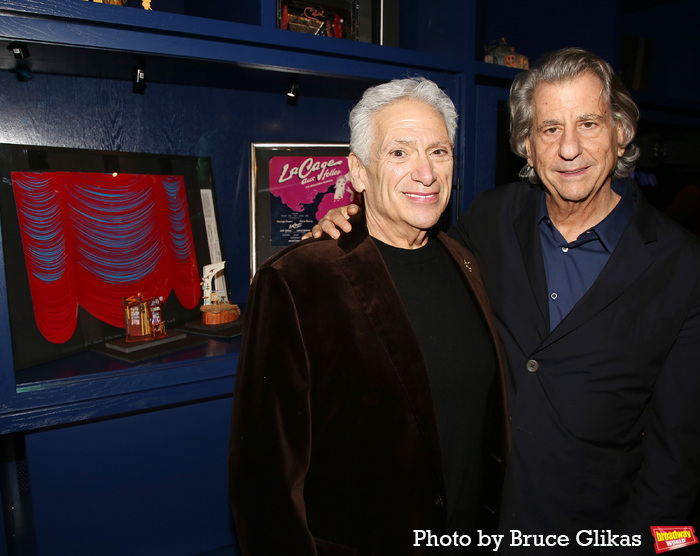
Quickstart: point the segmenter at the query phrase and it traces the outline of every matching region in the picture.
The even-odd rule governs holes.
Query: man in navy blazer
[[[528,181],[494,188],[478,198],[450,233],[475,253],[491,300],[508,361],[507,387],[513,442],[501,513],[501,554],[654,554],[651,526],[688,526],[700,481],[700,245],[696,239],[650,206],[634,182],[626,178],[635,165],[639,150],[632,144],[639,115],[636,105],[606,62],[585,50],[571,48],[555,52],[530,71],[517,75],[510,92],[511,148],[529,162],[520,175]]]
[[[509,365],[508,389],[513,441],[512,459],[505,490],[501,529],[512,538],[511,529],[527,534],[566,534],[572,543],[564,550],[549,546],[549,553],[654,553],[650,526],[687,524],[700,482],[700,244],[683,230],[651,207],[633,181],[625,179],[639,155],[633,141],[639,110],[606,62],[581,49],[565,49],[549,56],[532,71],[519,74],[510,90],[511,148],[529,162],[521,174],[531,183],[498,187],[479,198],[461,218],[452,233],[475,251],[495,310]],[[508,542],[514,552],[524,553],[517,535]],[[545,547],[530,548],[534,554],[547,554]]]

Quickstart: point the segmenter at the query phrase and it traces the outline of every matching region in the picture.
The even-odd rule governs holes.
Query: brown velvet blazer
[[[229,489],[240,546],[244,556],[359,555],[426,555],[430,549],[414,546],[414,529],[444,530],[446,520],[445,497],[437,427],[425,365],[403,304],[362,216],[356,217],[352,231],[337,242],[327,238],[302,242],[288,248],[266,262],[257,272],[249,294],[243,340],[235,383],[229,457]],[[486,294],[474,257],[462,246],[441,232],[437,237],[453,256],[487,321],[501,368],[494,389],[494,419],[489,419],[488,452],[501,464],[484,479],[492,507],[500,498],[501,474],[507,449],[505,428],[502,360]]]

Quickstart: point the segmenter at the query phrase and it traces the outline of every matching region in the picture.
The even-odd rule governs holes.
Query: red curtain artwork
[[[79,305],[100,320],[116,327],[124,327],[122,298],[142,292],[145,298],[158,297],[166,299],[173,290],[181,305],[189,310],[200,303],[201,289],[184,184],[183,176],[62,172],[11,172],[12,180],[36,323],[42,335],[51,342],[59,344],[68,341],[75,331]]]

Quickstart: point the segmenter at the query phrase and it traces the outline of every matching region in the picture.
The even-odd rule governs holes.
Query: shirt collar
[[[612,181],[612,190],[622,197],[611,212],[600,222],[582,234],[574,241],[570,244],[574,244],[582,240],[587,231],[593,231],[604,247],[611,254],[630,221],[633,215],[635,202],[629,186],[625,180]],[[545,222],[554,228],[549,217],[546,202],[546,194],[543,189],[540,199],[538,210],[538,224]]]

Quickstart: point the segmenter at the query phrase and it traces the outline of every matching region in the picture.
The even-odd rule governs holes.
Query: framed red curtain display
[[[204,221],[200,181],[209,189],[205,199],[213,196],[211,175],[202,180],[201,161],[193,157],[167,157],[151,155],[0,145],[7,154],[0,158],[0,173],[7,177],[1,196],[3,241],[14,356],[16,369],[70,354],[124,333],[123,298],[141,293],[146,298],[163,299],[165,323],[178,324],[198,317],[201,298],[200,278],[203,265],[211,263],[207,225]],[[118,172],[120,166],[140,171]]]
[[[128,174],[110,174],[71,172],[12,172],[12,181],[35,318],[41,334],[52,343],[64,343],[72,337],[77,324],[78,305],[100,320],[115,327],[124,327],[123,298],[141,292],[145,298],[158,297],[166,299],[173,290],[181,305],[189,310],[199,305],[201,294],[200,280],[189,219],[183,177]]]

